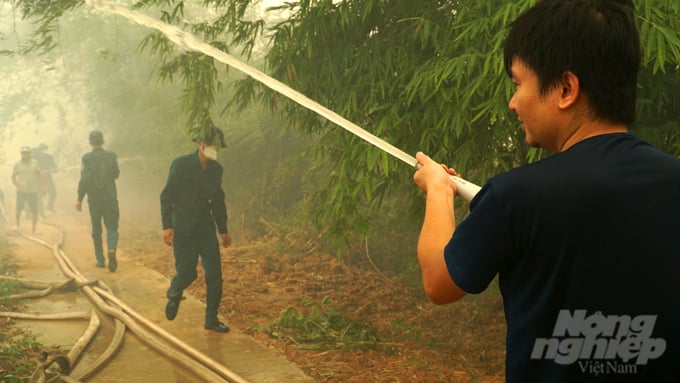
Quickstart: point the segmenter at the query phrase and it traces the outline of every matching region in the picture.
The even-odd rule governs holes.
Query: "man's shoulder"
[[[109,157],[116,157],[116,153],[111,150],[106,149],[102,148],[101,149],[101,153],[106,156]]]
[[[197,157],[196,152],[192,152],[184,154],[183,154],[177,157],[176,160],[192,160],[197,159]]]
[[[105,150],[104,152],[107,157],[108,157],[110,161],[117,161],[117,156],[115,152],[109,150]]]
[[[496,185],[510,185],[518,183],[524,183],[529,180],[534,181],[539,181],[544,174],[549,174],[553,171],[554,165],[554,159],[548,161],[549,157],[548,158],[528,164],[523,165],[500,174],[494,176],[489,180]]]
[[[568,184],[573,181],[574,168],[582,168],[579,161],[568,158],[560,153],[556,153],[548,157],[532,163],[523,165],[492,177],[488,182],[489,186],[495,196],[503,200],[510,200],[517,201],[522,200],[530,202],[543,193],[561,190]]]
[[[108,150],[101,148],[97,148],[83,154],[82,159],[83,160],[87,160],[91,158],[99,158],[103,157],[108,158],[114,158],[116,157],[116,153],[110,150]]]
[[[631,134],[610,134],[597,136],[583,141],[564,152],[555,153],[538,161],[515,168],[507,172],[495,176],[489,181],[494,185],[494,190],[511,193],[532,194],[548,190],[557,191],[574,186],[577,179],[582,184],[591,180],[600,178],[604,175],[618,174],[623,170],[629,169],[632,163],[643,169],[648,169],[648,173],[680,174],[680,160],[656,148],[638,137]]]
[[[219,171],[221,173],[223,171],[223,167],[219,162],[215,161],[211,161],[210,163],[212,167],[213,167]]]
[[[545,179],[558,178],[562,178],[573,173],[581,174],[591,168],[587,165],[602,165],[599,163],[593,163],[594,160],[609,155],[611,145],[607,142],[614,140],[616,145],[623,139],[630,139],[642,142],[637,138],[620,135],[599,135],[580,142],[565,151],[553,153],[539,160],[517,167],[493,177],[496,182],[504,184],[523,183],[527,182],[534,183]]]
[[[196,154],[197,153],[188,153],[186,154],[185,154],[175,158],[172,162],[173,166],[179,166],[186,165],[194,163],[198,161]]]
[[[28,162],[19,161],[15,163],[14,168],[15,171],[20,170],[30,171],[34,168],[39,168],[36,160],[32,159]]]

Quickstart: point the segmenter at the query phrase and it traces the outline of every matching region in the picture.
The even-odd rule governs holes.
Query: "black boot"
[[[230,331],[230,328],[226,325],[220,322],[219,320],[215,319],[216,320],[206,321],[204,328],[207,329],[217,332],[222,333],[226,333]]]
[[[114,250],[109,250],[108,255],[109,264],[108,267],[110,272],[115,272],[117,268],[116,252],[115,248]]]
[[[180,294],[180,296],[169,298],[167,303],[165,309],[166,318],[171,321],[174,320],[177,314],[180,302],[181,302],[182,297]]]

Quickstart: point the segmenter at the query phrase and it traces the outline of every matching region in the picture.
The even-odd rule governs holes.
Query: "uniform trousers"
[[[211,323],[217,320],[218,311],[222,295],[222,281],[221,260],[218,243],[214,227],[196,230],[194,235],[184,235],[175,233],[173,248],[176,272],[166,296],[170,299],[177,299],[181,297],[183,292],[197,277],[197,271],[198,257],[200,256],[206,282],[206,310],[205,317],[206,323]]]
[[[119,217],[119,210],[117,201],[99,201],[88,198],[88,203],[92,229],[91,234],[93,241],[96,260],[100,263],[104,263],[104,259],[102,235],[102,220],[106,229],[106,236],[108,252],[116,252],[119,235],[118,231]]]

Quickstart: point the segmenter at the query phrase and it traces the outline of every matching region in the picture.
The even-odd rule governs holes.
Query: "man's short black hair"
[[[514,21],[505,42],[504,52],[505,68],[509,76],[513,60],[518,60],[538,75],[541,95],[553,87],[565,72],[570,71],[578,77],[582,91],[588,96],[593,117],[613,123],[631,124],[635,117],[636,90],[641,54],[640,41],[634,18],[634,3],[630,0],[542,0]]]

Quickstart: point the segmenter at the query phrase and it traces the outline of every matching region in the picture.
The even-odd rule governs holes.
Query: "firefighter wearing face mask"
[[[217,151],[225,146],[223,132],[215,127],[197,134],[192,138],[199,145],[195,152],[177,158],[172,162],[167,182],[160,196],[164,243],[173,247],[177,275],[173,278],[167,293],[168,300],[165,311],[168,320],[173,320],[177,314],[183,291],[197,278],[196,271],[199,255],[205,272],[207,295],[207,303],[204,329],[225,333],[229,331],[229,327],[219,321],[218,314],[222,291],[222,276],[218,237],[225,248],[232,243],[227,227],[227,215],[224,192],[221,185],[223,169],[217,161]]]

